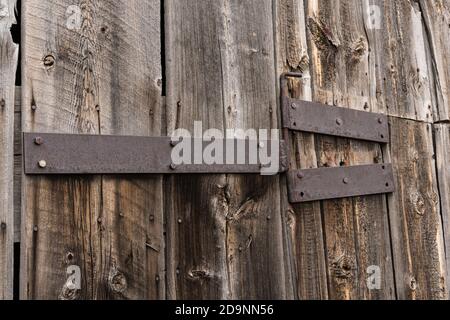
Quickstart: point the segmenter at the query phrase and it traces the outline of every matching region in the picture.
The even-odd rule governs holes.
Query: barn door
[[[286,81],[289,97],[389,116],[389,140],[387,145],[314,133],[288,132],[291,170],[377,164],[392,161],[397,191],[392,195],[376,195],[293,204],[289,202],[286,175],[271,176],[224,174],[190,175],[64,175],[43,176],[23,175],[22,194],[20,294],[23,299],[416,299],[448,297],[444,235],[448,243],[448,188],[446,174],[448,131],[447,71],[445,62],[446,36],[439,31],[449,23],[437,23],[448,15],[449,6],[407,1],[239,0],[119,0],[22,0],[22,131],[32,133],[151,136],[167,136],[180,127],[192,131],[195,121],[201,121],[204,129],[277,129],[282,127],[279,78],[287,71],[301,72],[303,78]],[[6,242],[0,237],[0,258],[0,271],[11,266],[11,231]],[[11,173],[0,171],[0,198],[10,190]],[[0,112],[1,136],[11,137],[11,122]],[[2,220],[12,204],[9,196],[0,212]],[[8,60],[14,60],[15,51],[1,51],[9,53]],[[5,144],[6,154],[11,154],[11,145]]]

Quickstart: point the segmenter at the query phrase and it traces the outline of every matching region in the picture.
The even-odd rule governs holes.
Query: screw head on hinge
[[[44,139],[41,137],[37,137],[34,139],[34,143],[37,145],[42,145],[44,143]]]

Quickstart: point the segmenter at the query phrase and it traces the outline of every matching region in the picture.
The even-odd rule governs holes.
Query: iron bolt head
[[[31,108],[34,112],[37,108],[37,107],[34,103],[31,107]]]
[[[336,124],[340,126],[343,124],[343,120],[341,118],[337,118],[336,120]]]
[[[349,178],[344,178],[343,181],[344,184],[348,184],[350,182]]]
[[[41,137],[36,137],[34,141],[36,145],[42,145],[44,143],[44,139]]]
[[[378,121],[379,124],[383,124],[383,119],[381,118],[379,118]]]
[[[263,149],[265,146],[264,142],[259,142],[258,147],[261,149]]]
[[[294,103],[292,103],[291,106],[291,108],[295,110],[296,108],[297,110],[297,105]]]
[[[170,168],[172,170],[176,170],[177,168],[177,166],[173,163],[171,163]]]
[[[40,160],[38,163],[39,167],[42,168],[46,168],[47,166],[47,164],[45,160]]]
[[[304,174],[301,172],[300,171],[297,175],[297,176],[299,179],[303,179],[304,178]]]

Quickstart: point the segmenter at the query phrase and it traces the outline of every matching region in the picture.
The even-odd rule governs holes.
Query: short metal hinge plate
[[[394,182],[392,166],[389,164],[376,164],[378,165],[355,166],[331,168],[323,168],[302,170],[288,171],[288,180],[289,198],[290,202],[295,203],[359,196],[389,193],[394,191]]]

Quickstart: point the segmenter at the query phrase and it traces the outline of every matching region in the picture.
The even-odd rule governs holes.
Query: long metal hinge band
[[[205,147],[212,142],[190,139],[192,155],[191,160],[177,165],[172,156],[172,151],[176,146],[169,137],[106,136],[100,135],[85,135],[30,133],[24,133],[24,158],[25,174],[40,175],[101,174],[154,174],[209,173],[226,174],[261,173],[275,163],[262,162],[259,157],[255,158],[255,153],[265,152],[272,160],[278,157],[278,165],[274,169],[277,173],[286,171],[286,157],[284,141],[268,141],[264,143],[247,140],[223,140],[217,141],[223,145],[224,157],[233,148],[234,161],[228,161],[224,158],[219,162],[224,164],[207,164],[200,158],[201,163],[197,164],[194,154],[200,150],[201,158]],[[272,145],[278,146],[279,150],[275,150],[272,156]],[[197,142],[201,143],[200,148],[195,150]]]
[[[355,166],[344,167],[309,169],[288,172],[288,179],[289,199],[291,203],[298,203],[323,200],[388,193],[394,192],[394,179],[392,166],[389,164],[379,164],[375,165]]]

